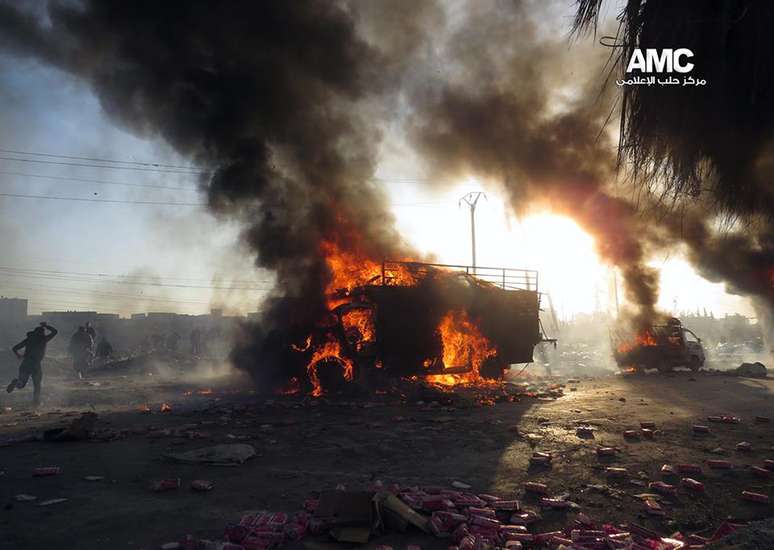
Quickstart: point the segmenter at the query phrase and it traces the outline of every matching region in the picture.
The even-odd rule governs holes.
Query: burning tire
[[[316,377],[317,387],[326,393],[333,392],[333,393],[341,391],[347,387],[351,381],[352,374],[348,374],[348,365],[341,358],[334,356],[326,356],[311,365]]]

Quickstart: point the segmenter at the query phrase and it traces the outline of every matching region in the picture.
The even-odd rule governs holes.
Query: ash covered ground
[[[754,417],[774,417],[774,380],[731,376],[715,370],[627,376],[607,371],[561,371],[548,378],[538,365],[494,388],[457,388],[450,393],[407,382],[386,393],[321,397],[259,395],[241,374],[168,356],[149,362],[138,361],[76,381],[60,362],[46,360],[43,409],[32,411],[30,390],[3,397],[0,419],[0,503],[0,545],[4,548],[154,548],[186,538],[222,540],[226,525],[238,522],[247,511],[264,510],[295,513],[322,491],[371,489],[378,486],[435,487],[520,500],[523,509],[538,511],[542,519],[528,526],[531,533],[550,532],[571,525],[583,513],[594,521],[619,525],[638,524],[666,537],[676,532],[710,537],[729,518],[738,523],[771,517],[772,505],[747,502],[739,498],[743,489],[772,496],[772,481],[749,469],[774,457],[773,424]],[[256,456],[232,467],[172,462],[163,456],[220,444],[247,444],[254,448]],[[424,548],[445,548],[453,543],[410,527],[405,533],[374,534],[365,547],[389,544],[398,549],[413,542]],[[44,431],[67,426],[84,413],[98,414],[88,439],[75,441],[44,441]],[[705,485],[705,493],[694,493],[679,485],[681,476],[665,477],[659,472],[662,465],[697,464],[703,473],[689,475]],[[570,509],[548,509],[524,490],[524,482],[545,483],[551,496],[575,503]],[[654,493],[648,482],[675,483],[677,496],[637,496]],[[157,492],[151,487],[155,482],[180,479],[180,488]],[[530,465],[534,452],[551,453],[550,466]],[[329,539],[321,534],[290,545],[316,547]],[[59,475],[34,477],[34,468],[59,466]],[[201,492],[190,489],[192,480],[210,480],[214,488]],[[664,515],[649,515],[644,499],[656,500]],[[733,469],[709,469],[709,460],[727,460]],[[641,422],[656,424],[652,439],[641,432]],[[613,457],[598,457],[598,447],[615,447]],[[710,433],[695,433],[693,425],[707,425]],[[610,467],[628,470],[621,478],[610,472]],[[625,430],[639,431],[637,439],[624,437]],[[716,416],[737,417],[723,422],[707,420]],[[738,442],[749,442],[751,450],[737,450]],[[714,364],[717,369],[737,366]]]

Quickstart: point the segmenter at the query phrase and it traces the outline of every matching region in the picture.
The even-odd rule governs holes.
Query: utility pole
[[[485,193],[478,191],[474,192],[470,192],[465,195],[459,200],[458,204],[461,208],[462,203],[464,202],[470,207],[471,230],[472,260],[473,274],[476,275],[476,248],[475,225],[475,210],[478,200],[483,196],[486,201],[487,199]]]

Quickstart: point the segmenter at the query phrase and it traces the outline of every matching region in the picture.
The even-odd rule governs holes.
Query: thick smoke
[[[698,205],[676,216],[669,216],[660,220],[659,230],[663,232],[662,246],[684,245],[688,259],[701,275],[710,281],[726,283],[726,290],[732,293],[750,297],[769,350],[774,353],[774,224],[768,220],[744,224],[739,223],[720,232],[710,224],[706,206]]]
[[[723,248],[703,222],[692,225],[691,237],[681,227],[640,215],[625,186],[616,186],[615,144],[605,127],[614,105],[611,97],[599,92],[606,52],[578,43],[570,47],[565,28],[553,29],[545,22],[558,19],[553,4],[542,2],[473,2],[456,4],[445,13],[432,2],[232,2],[218,6],[204,1],[52,2],[46,14],[0,1],[0,48],[20,56],[30,56],[89,81],[106,112],[122,125],[138,134],[162,138],[205,169],[201,182],[213,213],[244,222],[244,239],[255,252],[258,265],[276,273],[277,293],[268,303],[263,324],[247,332],[232,354],[236,364],[271,377],[270,365],[281,363],[261,354],[267,349],[288,349],[296,337],[291,328],[317,322],[326,312],[324,292],[329,276],[322,249],[332,245],[357,257],[376,259],[412,256],[396,232],[382,191],[372,181],[384,121],[406,119],[410,138],[436,174],[447,176],[477,175],[500,181],[519,214],[541,203],[574,218],[596,237],[600,255],[622,270],[627,300],[636,307],[635,324],[645,326],[657,317],[658,274],[645,263],[653,249],[686,240],[698,263],[745,294],[753,294],[742,270],[719,269],[700,254],[702,245]],[[268,364],[252,369],[260,356]],[[281,325],[288,330],[266,332]]]
[[[451,77],[434,87],[420,90],[412,97],[416,115],[411,132],[415,143],[436,171],[446,177],[476,174],[502,183],[516,212],[524,212],[539,202],[576,220],[595,237],[600,255],[621,269],[627,301],[636,307],[635,322],[639,329],[657,318],[658,273],[647,265],[647,227],[629,201],[610,193],[616,179],[614,147],[604,129],[611,106],[598,92],[604,58],[583,45],[569,51],[565,35],[552,40],[539,37],[540,10],[536,4],[516,4],[499,10],[495,15],[474,3],[465,24],[448,40],[446,56],[456,61]]]
[[[378,126],[368,119],[369,97],[382,95],[400,79],[401,64],[362,40],[356,29],[356,15],[340,2],[235,2],[217,6],[209,2],[148,2],[51,2],[45,19],[9,4],[0,4],[0,47],[18,55],[31,56],[88,80],[106,112],[124,126],[141,135],[160,136],[211,172],[201,177],[213,212],[244,220],[246,240],[256,252],[258,265],[277,272],[278,296],[267,309],[267,322],[291,325],[316,319],[323,314],[326,267],[319,248],[322,242],[335,243],[339,248],[376,258],[396,256],[403,248],[381,191],[371,183],[380,136]],[[425,10],[405,5],[389,24],[374,25],[373,33],[387,40],[392,25],[406,30],[409,21],[421,21]],[[235,353],[236,361],[255,363],[260,337],[252,333]]]

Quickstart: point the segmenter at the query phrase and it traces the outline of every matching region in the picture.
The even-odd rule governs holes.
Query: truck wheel
[[[503,377],[506,369],[504,362],[496,357],[487,358],[481,366],[479,373],[483,378],[493,380],[501,380]]]
[[[661,373],[667,373],[672,372],[673,369],[672,366],[665,361],[662,361],[657,364],[657,370]]]
[[[691,356],[689,360],[688,367],[689,367],[691,371],[696,372],[702,367],[702,363],[699,358],[700,357],[695,356]]]

